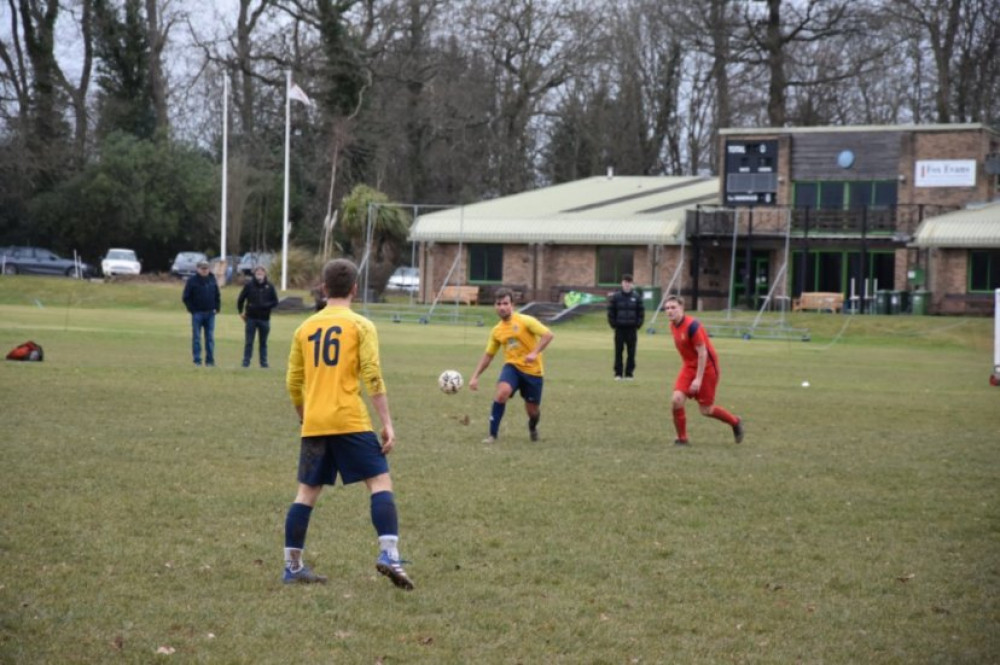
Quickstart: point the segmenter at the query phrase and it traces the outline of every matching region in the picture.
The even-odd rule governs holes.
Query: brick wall
[[[995,178],[985,173],[983,163],[990,146],[988,136],[984,131],[958,131],[912,132],[912,153],[907,160],[902,162],[900,173],[905,175],[911,203],[962,206],[973,201],[985,201],[996,195]],[[976,162],[976,187],[913,187],[916,162],[924,160],[972,160]]]
[[[554,297],[553,293],[561,287],[569,287],[603,293],[615,287],[597,285],[597,248],[593,245],[512,245],[504,245],[503,272],[503,285],[523,288],[525,300],[547,301]],[[633,251],[633,274],[636,284],[643,286],[651,284],[655,274],[661,288],[666,288],[680,259],[680,247],[660,247],[658,255],[660,265],[653,267],[654,255],[649,246],[634,246]],[[424,301],[431,300],[443,284],[454,261],[458,245],[436,243],[422,248],[424,278],[421,283],[421,296]],[[449,283],[454,284],[467,284],[467,248],[463,246],[463,256],[453,271]]]
[[[556,297],[555,290],[561,287],[573,287],[577,288],[588,286],[596,288],[596,248],[592,245],[564,245],[562,246],[550,246],[548,250],[544,276],[540,297],[549,300]]]
[[[533,284],[534,263],[533,258],[533,246],[523,245],[505,245],[503,251],[503,267],[502,280],[504,284],[521,286],[529,290]]]
[[[448,279],[448,275],[456,256],[458,246],[451,244],[436,244],[425,245],[421,252],[423,259],[420,293],[420,299],[424,302],[431,302],[446,281],[453,285],[462,285],[466,284],[467,271],[465,265],[464,247],[463,256]]]
[[[963,302],[945,299],[948,294],[965,294],[967,290],[967,267],[968,251],[964,249],[931,249],[930,254],[930,261],[932,269],[928,282],[928,288],[931,292],[931,312],[946,314],[964,313],[965,309]]]

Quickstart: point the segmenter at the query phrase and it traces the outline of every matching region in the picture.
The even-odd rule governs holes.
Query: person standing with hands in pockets
[[[268,349],[267,344],[270,327],[270,311],[279,305],[275,287],[268,281],[266,268],[258,265],[254,270],[254,278],[245,284],[238,298],[237,310],[245,325],[245,343],[242,367],[249,367],[251,361],[255,336],[259,334],[259,362],[261,368],[268,368]]]
[[[621,290],[614,293],[609,299],[607,309],[608,324],[614,329],[614,376],[616,381],[633,379],[636,362],[637,331],[643,326],[645,313],[642,295],[633,289],[633,279],[631,274],[622,274]],[[626,358],[623,366],[623,350]]]
[[[215,318],[221,307],[221,294],[215,277],[210,274],[208,261],[198,261],[196,268],[196,273],[186,280],[182,300],[191,317],[192,333],[192,351],[194,364],[200,366],[202,362],[202,330],[204,333],[205,367],[214,367],[214,336]]]

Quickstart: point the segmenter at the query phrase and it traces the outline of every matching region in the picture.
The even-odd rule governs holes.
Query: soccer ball
[[[438,384],[441,391],[447,394],[456,394],[463,385],[463,377],[457,370],[446,370],[438,377]]]

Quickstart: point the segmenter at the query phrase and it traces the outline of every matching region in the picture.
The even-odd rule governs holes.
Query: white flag
[[[292,83],[289,89],[289,98],[305,104],[308,106],[314,106],[314,103],[302,89],[296,84]]]

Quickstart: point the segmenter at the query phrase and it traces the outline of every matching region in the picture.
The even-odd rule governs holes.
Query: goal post
[[[994,305],[994,347],[993,370],[990,379],[990,383],[995,386],[1000,386],[1000,288],[995,290],[994,296],[995,300]]]

